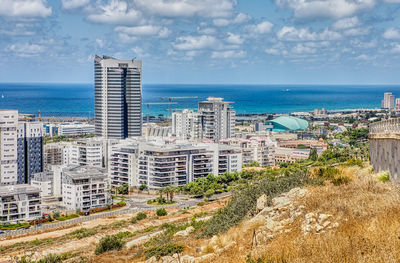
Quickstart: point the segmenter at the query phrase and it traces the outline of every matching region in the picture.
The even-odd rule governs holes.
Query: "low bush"
[[[331,179],[330,181],[336,186],[338,186],[343,184],[347,184],[352,180],[347,176],[342,175]]]
[[[139,212],[136,216],[131,218],[130,222],[133,224],[137,223],[139,221],[143,220],[147,218],[147,215],[145,213],[141,212]]]
[[[13,230],[22,228],[27,227],[31,226],[30,225],[29,223],[20,223],[16,224],[6,224],[0,225],[0,230]]]
[[[349,159],[346,163],[346,166],[356,166],[363,167],[363,163],[361,159],[357,159],[351,158],[353,159]]]
[[[80,239],[91,236],[96,234],[98,232],[94,229],[90,229],[82,228],[77,230],[76,230],[70,233],[70,235],[74,238]]]
[[[378,177],[378,180],[382,182],[386,182],[390,181],[390,176],[389,172],[385,172],[381,173]]]
[[[101,239],[96,247],[95,252],[96,256],[97,255],[104,253],[108,251],[117,250],[117,251],[122,249],[125,244],[125,241],[121,238],[116,235],[107,235]]]
[[[149,249],[145,251],[145,255],[146,259],[148,259],[154,256],[158,259],[165,256],[172,255],[174,254],[183,252],[184,248],[184,246],[179,244],[167,244],[165,245],[156,247]]]
[[[132,237],[135,235],[131,232],[129,231],[123,231],[125,232],[120,232],[114,235],[117,237],[121,239]]]
[[[161,208],[156,210],[156,215],[159,216],[166,216],[168,213],[165,208]]]

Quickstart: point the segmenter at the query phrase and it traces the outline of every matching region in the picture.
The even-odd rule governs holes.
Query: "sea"
[[[233,102],[233,106],[238,114],[309,112],[316,108],[325,108],[329,111],[338,111],[354,109],[379,109],[384,92],[392,92],[396,97],[400,97],[400,86],[390,85],[241,85],[237,84],[227,85],[163,84],[143,84],[143,115],[155,116],[160,115],[167,116],[170,111],[178,111],[182,109],[196,109],[198,102],[204,100],[208,97],[222,97],[226,101]],[[93,84],[54,84],[48,83],[44,84],[38,83],[0,83],[0,109],[17,109],[22,113],[37,114],[39,110],[43,116],[94,117],[94,89]],[[169,97],[175,97],[171,100],[174,104],[170,105],[161,103],[169,102]]]

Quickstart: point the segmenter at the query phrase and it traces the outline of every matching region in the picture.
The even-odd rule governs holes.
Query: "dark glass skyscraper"
[[[141,79],[142,71],[142,63],[138,60],[121,60],[106,56],[100,57],[96,55],[94,59],[95,91],[95,132],[96,136],[101,136],[107,138],[112,138],[123,139],[128,137],[141,136],[142,124],[142,83]]]

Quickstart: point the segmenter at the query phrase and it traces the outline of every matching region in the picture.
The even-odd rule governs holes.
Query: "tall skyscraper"
[[[96,55],[94,59],[95,83],[95,132],[96,136],[101,136],[105,138],[111,138],[122,139],[135,136],[141,136],[142,124],[142,62],[139,60],[121,60],[106,56],[100,57]]]

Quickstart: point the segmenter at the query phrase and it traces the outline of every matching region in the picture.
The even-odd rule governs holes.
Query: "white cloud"
[[[296,54],[305,54],[303,53],[313,54],[317,52],[317,49],[315,48],[313,48],[303,44],[297,44],[297,45],[293,47],[292,52]]]
[[[0,0],[0,16],[15,17],[30,17],[28,18],[37,17],[42,17],[42,18],[50,16],[52,13],[52,8],[47,6],[47,0]]]
[[[207,35],[204,35],[200,36],[186,36],[177,38],[177,43],[173,44],[174,48],[178,50],[189,50],[210,49],[217,49],[221,47],[221,44],[215,37]]]
[[[150,56],[149,54],[144,51],[144,49],[138,46],[136,46],[131,49],[133,53],[137,55],[137,56],[141,58]]]
[[[140,21],[141,17],[141,13],[132,8],[133,7],[128,6],[127,2],[118,0],[111,0],[108,5],[103,5],[99,6],[97,12],[91,14],[86,18],[90,21],[98,23],[113,24],[136,24]]]
[[[247,28],[250,33],[255,34],[266,34],[272,31],[273,24],[268,21],[264,21],[260,23],[255,25],[249,25]]]
[[[369,33],[370,27],[367,27],[363,28],[351,28],[347,30],[346,30],[342,33],[347,36],[356,36],[367,35]]]
[[[167,17],[193,17],[193,16],[214,18],[221,17],[228,17],[232,15],[236,1],[232,0],[164,0],[134,0],[137,6],[143,10],[151,14]]]
[[[264,50],[266,51],[265,52],[268,54],[275,55],[279,55],[281,52],[281,50],[277,48],[268,48]]]
[[[228,32],[228,37],[226,38],[226,42],[227,42],[234,45],[241,45],[244,41],[244,39],[239,35],[237,35],[233,33]]]
[[[275,0],[276,4],[281,7],[284,7],[292,9],[296,18],[333,18],[335,19],[347,17],[354,15],[357,12],[361,10],[372,8],[375,4],[375,0]]]
[[[79,7],[82,7],[88,4],[89,4],[90,0],[62,0],[62,7],[65,9],[75,9]]]
[[[243,13],[238,13],[235,18],[232,19],[220,18],[213,19],[213,24],[220,27],[227,26],[233,24],[241,24],[250,20],[252,18],[248,15]]]
[[[298,29],[294,27],[292,27],[284,26],[279,32],[278,30],[277,37],[280,39],[286,41],[316,41],[333,40],[337,40],[341,38],[341,35],[335,31],[331,31],[327,29],[320,33],[312,32],[310,32],[308,28],[302,28]]]
[[[213,51],[211,55],[212,58],[217,59],[222,59],[237,58],[241,58],[245,57],[247,53],[245,51],[241,50],[237,51],[238,50],[229,50],[225,51]]]
[[[384,32],[383,37],[387,39],[400,39],[400,31],[394,28],[390,28],[388,29]]]
[[[42,45],[37,44],[21,43],[15,43],[17,44],[12,44],[6,47],[5,51],[14,53],[16,56],[23,57],[32,57],[40,55],[41,53],[45,51],[45,47]]]
[[[357,17],[353,17],[349,18],[346,18],[339,20],[334,23],[332,27],[337,30],[344,29],[354,28],[355,27],[359,25],[360,23]]]
[[[199,33],[209,35],[214,34],[216,33],[216,29],[214,28],[206,27],[208,28],[202,28],[198,27],[197,29]]]
[[[124,34],[132,36],[150,36],[157,35],[160,37],[167,37],[170,33],[170,31],[165,27],[155,26],[149,25],[145,25],[143,26],[137,26],[133,27],[119,26],[115,28],[115,31]]]

